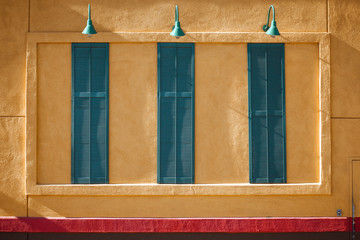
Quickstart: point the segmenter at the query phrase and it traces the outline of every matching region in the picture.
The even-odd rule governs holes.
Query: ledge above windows
[[[56,185],[34,185],[27,188],[26,195],[64,195],[87,196],[238,196],[261,195],[265,196],[272,195],[326,195],[330,194],[330,185],[326,183],[320,183],[316,184],[308,183],[306,184],[185,184],[181,185],[171,184],[115,184],[99,185],[95,184],[89,185],[72,184]]]
[[[262,32],[187,32],[187,34],[181,38],[181,42],[202,43],[209,43],[213,42],[222,43],[315,43],[324,44],[324,47],[330,44],[330,34],[323,32],[282,32],[281,35],[274,38]],[[72,32],[43,32],[31,33],[33,32],[27,34],[28,46],[34,43],[60,43],[83,42],[91,43],[92,42],[107,42],[111,43],[122,42],[180,42],[166,32],[99,32],[94,38],[89,38],[85,35]]]

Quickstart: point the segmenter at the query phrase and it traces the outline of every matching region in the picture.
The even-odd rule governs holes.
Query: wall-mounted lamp
[[[185,35],[185,34],[181,28],[180,25],[178,13],[178,7],[176,4],[175,11],[175,26],[173,26],[173,29],[171,33],[170,34],[171,36],[175,36],[176,38],[180,38],[180,37]]]
[[[270,36],[274,37],[277,35],[281,35],[280,34],[276,26],[275,15],[275,10],[272,4],[269,8],[267,20],[267,24],[263,26],[263,30],[267,33],[266,34],[272,35]],[[271,23],[271,27],[269,27],[269,21],[270,11],[272,7],[273,13],[273,19]]]
[[[98,34],[97,33],[93,25],[92,26],[91,15],[91,7],[89,3],[88,8],[88,16],[87,25],[83,31],[82,34],[87,34],[89,38],[90,37],[94,34]]]

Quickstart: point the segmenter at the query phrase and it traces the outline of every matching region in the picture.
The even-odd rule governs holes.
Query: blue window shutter
[[[179,184],[187,184],[194,183],[194,44],[172,43],[159,43],[158,46],[158,183]]]
[[[72,46],[72,183],[108,183],[108,84],[108,44],[104,43],[73,43]]]
[[[285,97],[284,44],[248,44],[249,88],[249,115],[250,179],[250,183],[286,183],[286,141],[285,118]]]

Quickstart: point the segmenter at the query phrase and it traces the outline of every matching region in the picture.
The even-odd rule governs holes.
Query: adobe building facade
[[[0,239],[201,239],[305,239],[347,239],[358,237],[360,209],[360,44],[360,0],[243,1],[230,0],[166,1],[160,0],[126,1],[90,0],[92,23],[98,33],[89,38],[81,33],[86,25],[89,1],[53,0],[0,0],[0,55]],[[276,24],[281,34],[273,38],[262,30],[271,3],[276,8]],[[185,35],[177,39],[170,35],[174,22],[175,5],[179,6],[179,19]]]

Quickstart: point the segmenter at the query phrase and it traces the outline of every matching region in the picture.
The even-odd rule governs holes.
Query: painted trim
[[[349,232],[351,229],[351,218],[345,217],[319,217],[297,218],[38,218],[16,217],[2,217],[0,220],[0,232],[27,232],[31,233],[40,232],[71,232],[114,233],[152,233],[191,232],[208,233],[212,232],[225,233],[282,233],[291,232],[295,233],[304,232]],[[360,230],[360,223],[355,229]]]

